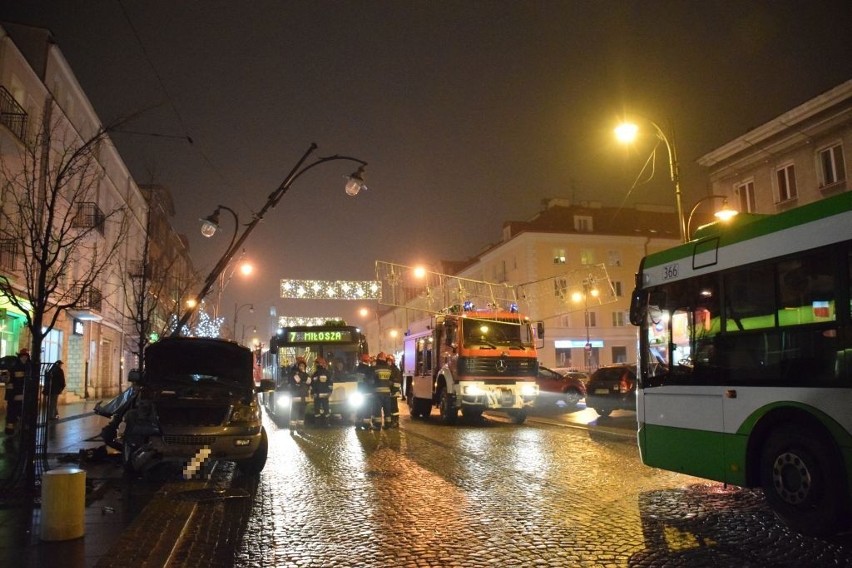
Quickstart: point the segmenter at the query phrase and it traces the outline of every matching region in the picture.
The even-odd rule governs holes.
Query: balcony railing
[[[26,112],[18,103],[5,87],[0,86],[0,122],[8,128],[19,140],[24,141],[27,128],[27,124],[28,116]]]
[[[74,306],[76,309],[87,310],[101,311],[103,298],[100,290],[93,287],[88,287]],[[72,290],[72,295],[76,295],[80,294],[81,288],[80,286],[75,286]]]
[[[79,202],[77,213],[74,220],[74,227],[79,228],[89,228],[97,230],[103,236],[104,234],[105,216],[96,203],[92,202]]]

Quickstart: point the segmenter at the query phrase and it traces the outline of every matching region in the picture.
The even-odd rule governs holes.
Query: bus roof
[[[696,239],[678,246],[646,256],[640,268],[643,275],[643,286],[655,285],[665,281],[672,281],[743,265],[762,259],[772,258],[852,239],[852,192],[845,192],[840,194],[773,215],[758,215],[736,216],[728,223],[716,223],[702,228]],[[677,263],[677,270],[670,269]]]

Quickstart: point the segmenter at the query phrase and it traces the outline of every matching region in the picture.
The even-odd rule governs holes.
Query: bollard
[[[86,471],[78,468],[60,468],[45,472],[42,477],[41,524],[41,539],[47,541],[58,541],[74,539],[84,536],[85,520]]]

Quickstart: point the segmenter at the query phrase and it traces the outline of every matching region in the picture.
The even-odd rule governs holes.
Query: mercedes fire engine
[[[505,411],[515,423],[523,423],[538,394],[536,379],[538,370],[537,349],[543,341],[543,325],[539,321],[534,327],[529,320],[513,310],[506,311],[498,310],[478,311],[467,305],[447,309],[442,313],[412,324],[404,341],[403,374],[403,392],[413,418],[429,417],[433,406],[438,407],[443,423],[454,424],[460,410],[465,418],[478,419],[486,409]]]

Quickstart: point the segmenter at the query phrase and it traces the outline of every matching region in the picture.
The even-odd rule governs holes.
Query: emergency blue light
[[[465,301],[463,305],[464,312],[465,311],[473,311],[475,308],[474,303],[471,301]]]
[[[509,305],[509,309],[510,313],[518,313],[518,307],[517,303],[512,303]]]

